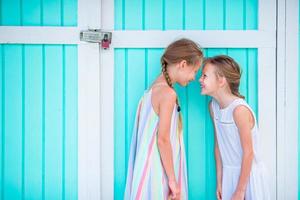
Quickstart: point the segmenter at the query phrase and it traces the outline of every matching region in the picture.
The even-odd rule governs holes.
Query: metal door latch
[[[108,49],[110,46],[112,37],[112,33],[110,32],[104,32],[99,29],[88,29],[90,30],[85,30],[80,32],[80,40],[82,41],[94,43],[99,43],[103,49]]]

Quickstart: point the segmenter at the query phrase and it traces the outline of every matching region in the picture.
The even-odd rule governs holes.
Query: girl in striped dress
[[[167,199],[188,199],[187,177],[186,165],[181,116],[176,93],[172,86],[175,82],[185,87],[190,81],[194,80],[196,74],[200,67],[203,56],[202,52],[198,45],[192,41],[187,39],[181,39],[174,42],[167,47],[161,58],[162,72],[147,91],[146,90],[138,105],[132,139],[130,149],[126,186],[124,200],[137,200],[141,199],[145,200],[152,199],[158,200]]]
[[[200,81],[202,90],[201,93],[213,97],[209,105],[210,113],[214,123],[216,143],[215,144],[215,154],[217,174],[217,192],[216,190],[217,199],[228,200],[269,200],[269,195],[268,184],[267,184],[264,164],[262,163],[259,146],[259,135],[254,112],[245,101],[243,96],[238,91],[241,75],[241,71],[239,65],[231,58],[227,56],[218,56],[209,58],[205,61]]]

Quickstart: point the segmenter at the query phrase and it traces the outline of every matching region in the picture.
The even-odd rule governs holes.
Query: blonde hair
[[[215,66],[217,75],[218,75],[225,78],[228,84],[232,94],[236,96],[244,99],[245,97],[244,96],[240,94],[239,89],[240,81],[242,73],[241,69],[237,62],[232,58],[228,56],[224,55],[219,55],[214,57],[208,58],[204,61],[204,65],[205,65],[209,63]]]
[[[161,58],[161,60],[162,72],[166,80],[168,85],[173,88],[172,82],[167,71],[167,67],[170,65],[178,63],[184,60],[186,61],[188,65],[196,65],[197,63],[201,64],[203,60],[203,53],[199,45],[194,42],[191,40],[183,38],[176,41],[172,43],[165,49],[164,53]],[[180,113],[179,115],[179,127],[181,131],[182,129],[182,117]],[[179,108],[180,109],[178,101],[178,98],[176,98],[176,103]]]

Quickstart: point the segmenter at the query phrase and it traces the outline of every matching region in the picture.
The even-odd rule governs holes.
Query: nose
[[[202,83],[202,77],[201,75],[198,81],[200,82],[198,83]]]

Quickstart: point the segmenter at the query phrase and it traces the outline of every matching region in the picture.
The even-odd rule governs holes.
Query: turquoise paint
[[[77,156],[77,109],[78,105],[77,100],[77,45],[0,45],[1,87],[1,157],[1,176],[0,174],[1,199],[77,199],[77,179],[78,170],[77,165],[78,161]]]
[[[224,17],[225,16],[224,13],[225,8],[224,7],[223,0],[207,0],[204,2],[205,8],[205,14],[204,16],[205,20],[205,24],[204,29],[207,30],[220,30],[224,29],[225,20]]]
[[[28,26],[39,26],[41,23],[41,1],[39,0],[22,0],[22,13],[23,15],[22,20],[23,18],[23,24],[21,25]]]
[[[126,95],[127,109],[126,116],[127,120],[126,133],[127,138],[126,139],[125,153],[126,155],[126,172],[127,170],[127,162],[129,155],[129,150],[134,122],[136,111],[136,107],[140,98],[140,94],[144,92],[145,86],[145,68],[143,67],[145,62],[145,58],[144,51],[143,49],[129,49],[127,55],[127,59],[126,68],[127,66],[126,75],[127,75],[125,85],[129,87],[126,88]]]
[[[77,45],[65,45],[64,63],[65,69],[65,73],[64,97],[65,101],[64,108],[65,115],[64,116],[65,129],[64,130],[65,134],[64,139],[64,151],[63,151],[65,155],[63,160],[64,164],[64,168],[63,168],[65,172],[64,177],[64,193],[65,199],[78,199],[78,164],[78,153],[77,155],[78,147],[78,129],[77,131],[78,123],[78,74],[78,65],[77,59],[73,59],[78,57],[77,52]]]
[[[42,45],[25,45],[25,61],[24,65],[25,69],[25,82],[26,86],[24,103],[25,101],[25,139],[25,145],[24,150],[25,154],[24,179],[25,177],[24,188],[25,193],[24,195],[25,199],[42,199],[42,134],[41,136],[42,128],[42,121],[41,117],[42,107],[42,68],[40,67],[42,64]]]
[[[165,4],[164,11],[165,15],[164,16],[165,24],[164,29],[167,30],[179,30],[184,29],[183,10],[184,6],[183,8],[182,0],[165,0]]]
[[[145,15],[145,20],[144,29],[147,30],[161,30],[163,27],[163,19],[162,21],[163,15],[163,5],[161,0],[145,0],[145,12],[144,17]]]
[[[62,93],[56,91],[62,91],[62,71],[63,67],[62,56],[62,45],[54,45],[48,46],[48,44],[45,48],[45,54],[47,55],[45,58],[45,125],[45,190],[45,199],[57,199],[61,198],[62,188],[62,153],[62,143],[63,145],[62,136],[62,124],[63,120],[62,105]]]
[[[43,22],[42,20],[43,25],[48,26],[59,26],[63,24],[62,21],[62,13],[61,11],[62,9],[60,0],[43,0],[42,12],[43,14]]]
[[[205,19],[204,21],[205,16],[204,15],[205,12],[204,5],[205,7],[204,2],[206,0],[193,1],[195,0],[185,0],[185,15],[183,16],[185,19],[185,29],[189,30],[200,29],[204,29],[204,25]],[[190,12],[193,10],[198,10],[195,12]]]
[[[115,49],[115,54],[114,52],[115,59],[119,61],[117,64],[116,62],[114,68],[115,73],[116,71],[114,81],[115,87],[114,96],[120,100],[115,102],[114,107],[117,112],[115,112],[115,119],[124,119],[122,120],[115,120],[114,144],[114,174],[115,172],[114,179],[114,199],[122,199],[123,197],[125,185],[125,181],[124,177],[126,177],[126,172],[125,163],[127,162],[125,156],[125,147],[126,141],[125,137],[126,137],[125,133],[126,121],[125,111],[126,107],[125,98],[125,69],[125,50],[121,49]]]
[[[4,133],[3,135],[4,129],[4,108],[5,110],[4,103],[4,91],[5,93],[4,86],[4,80],[5,82],[4,75],[4,70],[3,65],[4,67],[3,61],[4,63],[3,56],[4,58],[3,53],[4,53],[3,49],[3,45],[0,45],[0,78],[1,76],[0,85],[0,191],[3,191],[3,180],[4,170],[3,163],[4,142]],[[3,199],[3,192],[1,192],[0,195],[0,199]]]
[[[4,147],[3,157],[5,160],[3,164],[4,170],[4,183],[3,187],[4,191],[4,199],[20,199],[22,196],[22,187],[23,189],[22,180],[22,141],[23,139],[22,134],[23,130],[22,117],[22,47],[19,45],[5,45],[4,59],[5,91],[4,97],[5,103],[5,115],[4,113],[5,120],[4,139],[3,143]]]
[[[147,83],[146,88],[148,88],[153,82],[157,77],[160,72],[161,72],[160,65],[160,60],[156,58],[160,58],[163,53],[163,49],[147,49],[147,52],[145,52],[145,58],[147,58],[147,61],[145,66],[147,70]]]
[[[247,64],[248,74],[247,79],[248,83],[247,100],[249,104],[255,113],[258,121],[258,81],[254,81],[252,80],[257,80],[258,74],[258,70],[257,65],[258,67],[257,58],[257,49],[247,49]]]
[[[245,26],[247,30],[257,30],[258,28],[258,1],[256,0],[245,0],[245,7],[244,5],[243,11],[245,14]]]
[[[76,10],[78,9],[77,0],[63,0],[62,11],[62,25],[65,26],[77,26],[78,11]]]
[[[42,0],[44,1],[36,0],[0,0],[0,25],[11,26],[77,26],[77,0]]]
[[[143,21],[144,23],[142,11],[143,11],[142,1],[140,0],[129,0],[131,1],[126,1],[124,5],[123,5],[125,10],[124,11],[125,18],[124,19],[125,25],[125,29],[128,30],[138,30],[143,28]]]
[[[78,107],[77,78],[77,45],[0,45],[1,89],[0,101],[1,105],[1,118],[0,183],[0,199],[77,199],[78,182],[77,149],[78,145],[77,136]],[[77,0],[71,0],[29,0],[0,0],[0,25],[11,26],[77,26]]]
[[[121,0],[115,0],[114,3],[114,20],[115,24],[114,25],[115,30],[123,30],[124,28],[124,24],[123,22],[125,17],[124,16],[124,8],[126,8],[122,5],[125,3]]]
[[[0,1],[1,5],[0,7],[1,9],[0,13],[1,17],[1,25],[7,25],[16,26],[20,26],[22,22],[21,16],[22,18],[21,11],[21,5],[20,0],[2,0]]]
[[[225,25],[225,29],[230,30],[241,29],[245,29],[245,22],[246,10],[244,10],[245,6],[243,3],[245,2],[244,0],[226,1],[226,0],[224,1],[225,5],[224,13],[225,19],[224,21]],[[236,12],[238,10],[241,12]]]

